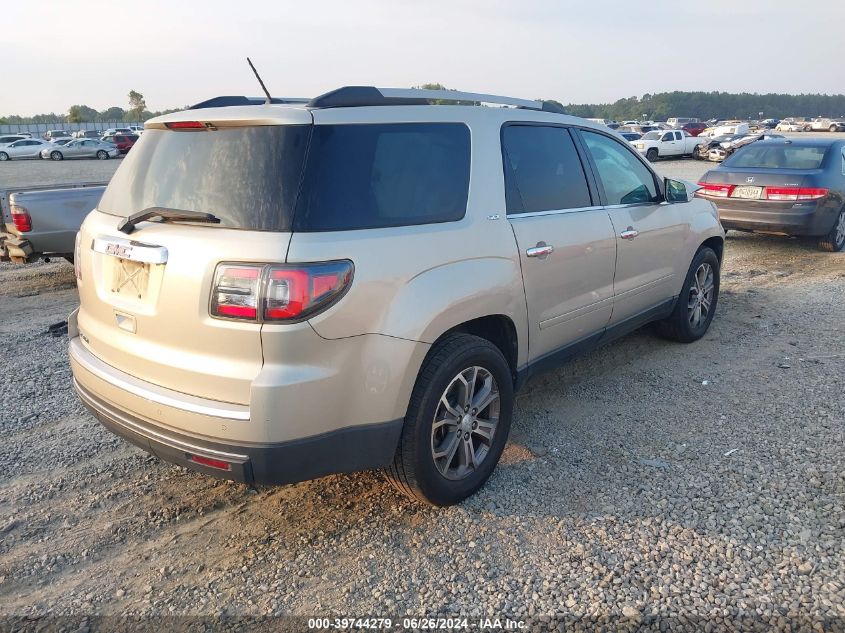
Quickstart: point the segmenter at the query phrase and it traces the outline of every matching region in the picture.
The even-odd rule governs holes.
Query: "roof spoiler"
[[[314,98],[307,103],[308,107],[319,108],[406,105],[429,105],[439,102],[451,102],[466,105],[492,104],[561,114],[565,114],[565,110],[558,103],[550,101],[528,100],[504,96],[444,90],[387,88],[378,88],[371,86],[347,86],[329,92]]]
[[[218,96],[198,103],[189,107],[189,110],[210,108],[236,106],[261,105],[265,105],[268,100],[264,97],[230,96]],[[309,98],[277,98],[271,98],[271,104],[305,104],[309,102]]]

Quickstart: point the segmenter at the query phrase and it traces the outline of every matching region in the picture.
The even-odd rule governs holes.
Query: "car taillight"
[[[766,187],[766,200],[783,201],[812,200],[824,198],[828,195],[829,190],[825,188],[809,188],[787,187]]]
[[[21,232],[28,232],[32,230],[32,222],[31,217],[26,208],[18,205],[11,205],[10,208],[13,222],[17,230]]]
[[[698,185],[702,188],[696,192],[697,194],[714,197],[729,197],[735,185],[699,182]]]
[[[330,262],[282,265],[219,264],[212,289],[211,316],[259,322],[299,321],[314,315],[327,308],[343,295],[351,284],[354,268],[352,262],[343,260]]]
[[[264,267],[238,264],[222,264],[217,267],[212,291],[211,312],[212,316],[250,320],[256,320],[258,312],[260,279]]]
[[[177,121],[165,123],[165,126],[170,129],[205,129],[206,125],[204,123],[197,121]]]

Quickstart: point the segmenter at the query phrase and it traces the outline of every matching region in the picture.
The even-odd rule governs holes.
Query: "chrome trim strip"
[[[554,210],[507,214],[508,220],[516,220],[524,218],[539,217],[572,213],[576,213],[589,211],[604,210],[608,208],[603,206],[591,206],[587,207],[574,208]]]
[[[73,377],[73,384],[80,398],[90,407],[108,418],[112,422],[120,425],[132,432],[170,447],[193,454],[219,457],[231,462],[248,462],[248,456],[231,453],[194,445],[171,437],[155,431],[145,426],[135,422],[119,411],[107,405],[91,393]]]
[[[93,240],[91,248],[96,252],[106,255],[128,260],[152,264],[165,264],[168,260],[168,252],[166,247],[146,244],[123,238],[107,236],[97,236]]]
[[[70,356],[85,369],[100,379],[135,396],[166,406],[202,415],[236,421],[250,421],[249,406],[214,401],[170,390],[133,377],[107,364],[98,358],[82,344],[79,336],[70,341],[69,350]]]

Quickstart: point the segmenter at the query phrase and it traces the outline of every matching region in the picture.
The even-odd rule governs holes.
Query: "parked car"
[[[633,146],[650,161],[653,162],[660,158],[687,156],[691,156],[699,145],[705,142],[705,139],[693,137],[681,130],[671,130],[667,131],[653,131],[646,134],[640,139],[634,142]]]
[[[778,134],[770,134],[752,133],[754,134],[734,135],[717,144],[715,147],[711,147],[707,157],[710,161],[717,162],[722,162],[729,156],[742,147],[761,140],[778,139],[783,139],[784,137]]]
[[[62,146],[75,140],[76,139],[70,138],[58,138],[52,141],[49,143],[53,146]]]
[[[95,130],[79,130],[73,134],[74,138],[84,138],[99,139],[102,135],[101,131]]]
[[[117,158],[120,154],[120,149],[113,144],[94,139],[83,138],[71,140],[63,146],[44,148],[41,152],[41,158],[57,161],[66,159],[83,158],[96,158],[102,160],[106,160],[110,158]]]
[[[758,125],[761,128],[769,129],[773,129],[780,123],[780,119],[768,118],[770,119],[765,119],[759,122]]]
[[[102,141],[116,146],[121,154],[127,154],[138,140],[139,136],[132,134],[117,134],[113,135],[107,135],[102,138]]]
[[[17,132],[14,134],[22,136],[26,138],[32,138],[33,134],[30,132]]]
[[[25,187],[0,192],[0,259],[22,264],[31,262],[45,256],[60,256],[73,259],[76,235],[85,216],[96,207],[107,183],[85,183],[70,185]]]
[[[54,147],[51,143],[38,139],[23,138],[0,147],[0,161],[23,159],[40,159],[41,150],[47,147]]]
[[[117,134],[132,134],[132,130],[127,127],[120,128],[110,128],[106,130],[103,134],[103,136],[113,136]]]
[[[829,139],[784,140],[759,141],[738,151],[703,177],[697,195],[713,201],[719,208],[722,224],[726,229],[818,237],[821,249],[838,252],[845,248],[845,141]]]
[[[680,129],[688,133],[691,137],[696,137],[700,134],[707,128],[706,124],[698,122],[689,122],[682,125]]]
[[[139,135],[143,133],[144,131],[144,127],[142,126],[132,125],[134,126],[128,126],[128,128],[132,134]]]
[[[401,491],[438,506],[456,503],[476,492],[490,476],[507,441],[516,389],[532,374],[653,320],[667,337],[689,343],[705,334],[716,310],[723,237],[715,207],[678,181],[661,179],[629,145],[607,128],[558,113],[554,104],[488,96],[482,100],[521,108],[406,106],[424,99],[478,101],[479,94],[353,87],[336,90],[302,105],[246,105],[189,110],[154,118],[80,229],[76,259],[81,305],[69,318],[69,351],[76,393],[105,426],[161,458],[210,474],[246,482],[275,484],[382,466]]]
[[[637,133],[633,132],[620,132],[621,136],[630,142],[638,140],[642,138],[642,134]]]
[[[667,124],[673,128],[678,129],[684,125],[688,123],[695,123],[699,121],[699,118],[689,117],[673,117],[667,119]]]
[[[44,140],[49,141],[53,141],[59,138],[72,138],[71,134],[66,131],[62,130],[50,130],[43,136]]]
[[[838,132],[845,131],[845,120],[826,118],[816,118],[811,125],[811,131],[821,131]]]
[[[24,136],[19,134],[12,134],[10,135],[0,135],[0,146],[7,145],[15,141],[22,140],[29,137]]]

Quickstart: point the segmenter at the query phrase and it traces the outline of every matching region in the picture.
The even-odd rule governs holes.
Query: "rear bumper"
[[[719,211],[721,223],[725,229],[751,231],[800,236],[824,236],[830,231],[839,213],[834,207],[815,203],[772,203],[729,201],[722,199],[707,198],[715,203]]]
[[[386,465],[392,458],[402,430],[402,420],[343,429],[321,435],[283,443],[249,445],[225,443],[179,433],[121,409],[83,385],[74,377],[73,384],[79,399],[107,429],[161,459],[213,476],[249,484],[279,485],[317,478],[330,474],[365,470]],[[209,459],[220,466],[206,465]],[[196,458],[206,463],[197,463]],[[166,417],[166,410],[161,413]]]

